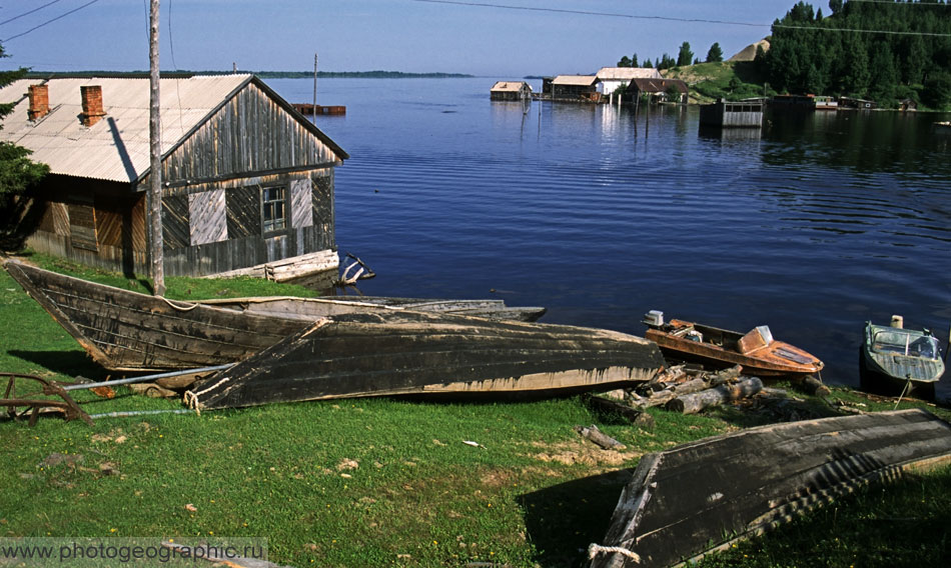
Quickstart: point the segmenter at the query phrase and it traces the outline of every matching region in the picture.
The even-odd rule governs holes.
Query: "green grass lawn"
[[[645,430],[589,408],[581,397],[500,403],[439,403],[415,400],[367,399],[289,404],[225,411],[97,419],[94,426],[47,417],[32,429],[23,422],[0,421],[0,536],[268,537],[271,561],[294,566],[464,566],[470,562],[501,566],[577,566],[583,561],[585,547],[602,539],[620,492],[642,454],[769,420],[765,415],[728,408],[693,417],[651,410],[656,425]],[[951,472],[946,471],[914,481],[869,491],[816,512],[830,518],[820,525],[814,519],[707,560],[713,566],[849,566],[893,566],[894,557],[865,549],[862,536],[896,535],[902,543],[891,550],[911,553],[927,543],[946,559]],[[0,272],[0,370],[68,380],[78,375],[99,380],[106,377],[75,343],[5,272]],[[259,281],[169,279],[169,296],[180,299],[261,294],[301,295],[309,291]],[[179,402],[136,397],[120,386],[115,399],[100,399],[86,391],[79,395],[90,414],[124,410],[171,410],[183,408]],[[580,438],[571,427],[593,424],[628,446],[624,451],[605,451]],[[147,284],[96,271],[79,271],[83,277],[144,290]],[[873,410],[892,408],[838,388],[833,396]],[[813,399],[803,404],[804,414],[832,411]],[[883,503],[900,491],[907,495],[893,510]],[[830,551],[830,562],[815,564],[816,551]],[[947,409],[928,408],[948,419]]]

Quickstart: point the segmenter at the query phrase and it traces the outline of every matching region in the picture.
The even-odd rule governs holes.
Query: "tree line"
[[[831,14],[827,17],[807,3],[800,1],[782,18],[773,23],[769,51],[757,53],[756,64],[772,88],[779,92],[845,95],[874,100],[883,106],[893,106],[898,100],[911,99],[933,108],[941,108],[951,103],[951,6],[944,0],[902,0],[871,2],[830,0],[829,7]]]
[[[677,58],[675,59],[665,52],[661,58],[655,59],[653,63],[648,57],[643,62],[639,63],[638,56],[635,52],[631,58],[626,55],[621,57],[617,64],[618,67],[632,67],[655,68],[660,70],[700,63],[700,60],[695,58],[689,42],[684,41],[680,47]],[[723,60],[723,54],[718,42],[713,44],[708,51],[705,62],[719,62]]]

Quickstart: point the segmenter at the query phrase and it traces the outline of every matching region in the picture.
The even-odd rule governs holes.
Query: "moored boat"
[[[66,331],[72,335],[96,362],[108,370],[128,372],[144,372],[189,369],[235,363],[263,350],[304,329],[322,317],[352,313],[389,312],[447,306],[430,301],[428,305],[405,306],[334,299],[252,299],[199,302],[179,302],[99,284],[41,269],[15,260],[3,263],[8,272]],[[469,303],[461,305],[482,315],[502,314],[504,307]]]
[[[663,312],[652,310],[645,317],[643,321],[648,327],[644,337],[657,343],[665,355],[682,360],[698,362],[716,369],[742,365],[744,374],[766,378],[802,378],[819,372],[824,366],[822,361],[804,350],[773,338],[768,326],[758,326],[746,334],[677,319],[665,323]]]
[[[890,326],[875,325],[868,321],[865,325],[860,366],[863,386],[873,390],[882,390],[901,395],[913,394],[930,399],[935,396],[935,385],[941,378],[945,370],[937,340],[930,330],[921,331],[904,328],[901,316],[894,316]]]

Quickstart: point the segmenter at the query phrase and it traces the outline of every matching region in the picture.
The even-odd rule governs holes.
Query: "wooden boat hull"
[[[108,370],[124,372],[145,372],[189,369],[235,363],[261,351],[308,327],[321,317],[344,314],[397,311],[403,308],[372,303],[314,299],[267,302],[249,299],[199,303],[179,302],[90,282],[37,268],[11,259],[4,264],[9,273],[87,352],[96,362]],[[260,307],[271,305],[273,309],[238,309],[242,302]]]
[[[507,319],[530,322],[537,321],[547,310],[543,307],[506,306],[504,300],[494,299],[465,299],[457,300],[379,297],[339,296],[316,298],[282,297],[256,297],[248,298],[203,300],[198,303],[224,308],[283,317],[302,317],[313,321],[319,318],[336,313],[351,313],[353,306],[402,309],[460,315],[469,315],[494,319]],[[339,310],[332,310],[335,305],[342,306]]]
[[[923,410],[916,409],[770,425],[706,439],[642,458],[632,480],[622,493],[604,541],[590,550],[595,553],[591,568],[656,566],[663,567],[696,560],[705,553],[727,548],[739,538],[753,536],[862,485],[892,480],[909,470],[930,468],[951,462],[951,425]],[[617,547],[640,557],[640,563],[622,552],[598,551],[601,547]]]
[[[651,380],[665,364],[657,345],[644,339],[612,331],[559,325],[515,322],[407,311],[330,316],[259,354],[196,384],[191,398],[197,407],[208,409],[249,406],[278,402],[373,396],[408,395],[512,395],[566,393],[581,390],[608,390]]]
[[[674,319],[664,328],[650,327],[644,337],[657,343],[663,352],[670,357],[697,362],[718,369],[742,365],[744,374],[766,378],[800,378],[817,373],[823,368],[823,363],[817,358],[802,349],[781,341],[773,341],[763,348],[744,354],[735,349],[736,344],[745,335],[737,332]],[[678,336],[670,330],[682,329],[688,326],[701,332],[705,339],[701,342]]]

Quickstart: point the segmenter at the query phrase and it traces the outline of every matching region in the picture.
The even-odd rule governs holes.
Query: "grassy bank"
[[[0,536],[197,536],[268,537],[271,561],[294,566],[464,566],[469,563],[516,566],[574,566],[582,563],[584,547],[602,539],[618,496],[641,455],[689,441],[776,419],[767,409],[724,409],[697,416],[681,416],[653,409],[654,427],[642,429],[588,407],[580,397],[505,403],[442,403],[389,399],[369,399],[291,404],[210,413],[98,419],[93,427],[47,418],[34,427],[0,420]],[[814,519],[709,560],[711,566],[848,566],[896,566],[864,537],[880,539],[884,529],[895,538],[889,550],[905,553],[926,545],[946,557],[948,521],[951,470],[870,492],[816,512],[831,517],[824,526]],[[4,272],[0,272],[0,371],[32,373],[68,381],[77,374],[100,380],[106,374],[91,364],[81,348]],[[169,296],[178,299],[264,294],[307,295],[309,291],[255,280],[168,280]],[[179,409],[179,402],[135,397],[122,387],[111,401],[84,392],[88,412]],[[572,426],[593,424],[628,446],[624,451],[603,451],[577,436]],[[57,264],[56,269],[99,281],[146,291],[148,283]],[[838,388],[832,397],[869,410],[893,408]],[[793,406],[803,418],[834,412],[822,402],[805,398]],[[818,551],[840,551],[821,563]],[[894,506],[887,502],[901,492],[907,495]],[[928,407],[948,420],[948,410]]]

